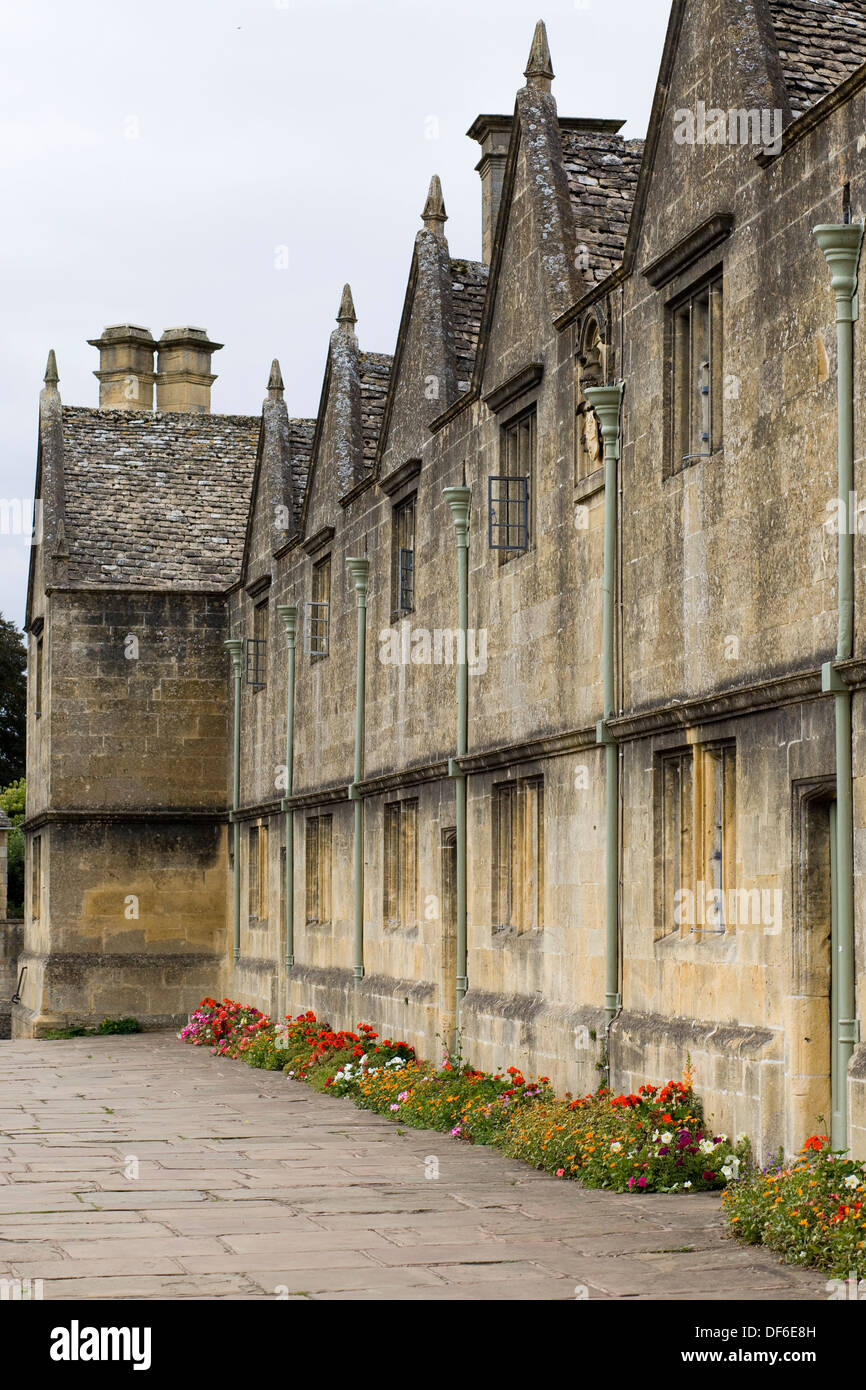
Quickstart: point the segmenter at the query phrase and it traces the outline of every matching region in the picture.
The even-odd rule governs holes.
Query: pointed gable
[[[451,259],[444,228],[447,217],[439,179],[434,174],[422,216],[424,226],[416,235],[380,441],[380,473],[385,475],[411,457],[417,457],[429,439],[429,424],[470,387],[487,281],[487,268],[475,262]]]
[[[307,538],[335,525],[340,505],[346,497],[373,477],[393,358],[388,355],[361,351],[355,331],[356,316],[350,287],[345,285],[335,328],[331,335],[325,373],[313,439],[301,521],[301,534]]]
[[[626,264],[645,268],[676,245],[686,232],[729,214],[737,191],[751,176],[757,156],[791,114],[768,0],[734,0],[722,5],[673,1],[625,255]],[[736,122],[735,138],[728,139],[729,116]]]
[[[284,388],[279,363],[274,359],[263,406],[259,441],[245,539],[241,583],[269,569],[272,559],[298,531],[315,421],[290,419],[284,399]]]
[[[501,381],[527,364],[528,341],[515,332],[515,313],[541,313],[549,323],[567,313],[571,306],[622,263],[643,155],[643,141],[626,141],[618,134],[622,121],[558,117],[550,86],[553,74],[543,23],[538,25],[526,71],[527,85],[518,92],[499,205],[488,293],[484,310],[473,388],[479,391],[488,355],[496,364],[495,377]],[[491,129],[506,128],[505,118],[479,117],[469,132],[483,147]]]

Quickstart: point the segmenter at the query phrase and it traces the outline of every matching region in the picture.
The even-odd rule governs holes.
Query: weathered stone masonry
[[[98,411],[62,406],[51,362],[42,399],[37,493],[45,502],[44,542],[34,550],[28,607],[30,642],[44,644],[41,707],[31,679],[27,839],[31,866],[39,837],[40,886],[30,876],[22,962],[29,966],[13,1025],[21,1034],[57,1021],[131,1011],[153,1026],[182,1015],[204,991],[244,998],[269,1010],[312,1008],[348,1025],[358,1013],[427,1053],[452,1038],[457,970],[455,773],[467,777],[467,993],[460,1012],[463,1048],[480,1066],[510,1062],[550,1075],[558,1086],[589,1089],[605,1049],[617,1087],[679,1074],[688,1052],[717,1125],[750,1132],[765,1147],[798,1145],[830,1109],[829,828],[835,783],[832,701],[821,691],[821,665],[834,654],[837,537],[825,523],[836,491],[835,308],[812,226],[864,218],[866,11],[836,0],[701,0],[674,4],[647,141],[624,141],[617,121],[559,118],[551,91],[552,68],[542,25],[512,115],[480,115],[469,132],[480,145],[485,265],[452,257],[440,182],[434,178],[413,250],[402,317],[393,357],[361,350],[348,286],[330,342],[315,421],[291,419],[275,362],[261,418],[214,416],[209,409],[210,355],[217,348],[201,330],[170,330],[158,341],[129,325],[105,331]],[[585,395],[588,386],[624,382],[616,501],[615,716],[607,728],[619,749],[619,984],[622,1008],[605,1033],[605,755],[597,727],[601,712],[604,481],[598,425]],[[354,981],[353,804],[357,601],[346,559],[366,556],[363,980]],[[855,657],[844,669],[854,693],[856,984],[860,1012],[864,994],[864,568],[856,542]],[[476,636],[468,687],[468,755],[449,767],[457,748],[457,666],[446,659],[458,622],[456,532],[444,489],[470,488],[468,628]],[[737,116],[734,141],[681,143],[682,112],[782,113],[780,148],[758,148]],[[231,863],[232,695],[225,639],[260,644],[245,650],[240,726],[240,863]],[[278,607],[299,609],[292,795],[286,803],[286,635]],[[857,1044],[847,1078],[851,1145],[866,1147],[866,1047]],[[529,543],[493,550],[506,473]],[[721,893],[723,922],[674,917],[677,894]],[[293,818],[293,964],[286,969],[285,875],[288,812]],[[855,325],[855,439],[862,439],[860,326]],[[240,959],[232,959],[234,873],[240,875]]]

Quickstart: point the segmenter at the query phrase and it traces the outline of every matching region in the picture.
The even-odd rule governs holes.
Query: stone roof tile
[[[66,496],[66,525],[69,547],[68,578],[73,582],[167,588],[222,588],[239,576],[261,417],[106,410],[64,406],[62,410]]]
[[[598,283],[616,269],[622,261],[644,148],[643,140],[625,140],[618,135],[602,131],[563,129],[561,133],[564,165],[570,192],[578,250],[586,248],[586,271]]]
[[[359,360],[363,451],[363,464],[365,471],[371,470],[375,461],[378,440],[383,418],[393,357],[386,354],[361,352]]]
[[[467,389],[471,380],[478,343],[481,321],[490,268],[478,262],[451,259],[452,281],[452,299],[454,342],[453,346],[458,388],[461,393]]]
[[[783,71],[794,118],[833,90],[866,61],[866,5],[860,0],[768,0],[775,31]]]

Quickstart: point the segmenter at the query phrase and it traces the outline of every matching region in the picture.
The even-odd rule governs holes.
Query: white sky
[[[213,409],[221,413],[258,413],[273,356],[280,358],[290,414],[315,415],[329,336],[345,280],[352,284],[362,348],[393,352],[413,242],[431,173],[442,177],[452,256],[480,257],[479,148],[464,135],[478,112],[511,112],[538,16],[546,19],[560,114],[626,118],[625,136],[645,135],[670,5],[667,0],[329,0],[69,0],[31,5],[4,0],[0,9],[0,177],[5,196],[0,231],[0,302],[5,319],[0,361],[0,498],[32,497],[38,399],[48,348],[55,347],[65,403],[96,406],[98,353],[85,342],[111,323],[139,322],[158,336],[167,326],[196,325],[227,346],[214,359]],[[0,534],[0,614],[23,621],[28,551],[21,539]],[[287,248],[287,269],[274,268],[279,247]]]

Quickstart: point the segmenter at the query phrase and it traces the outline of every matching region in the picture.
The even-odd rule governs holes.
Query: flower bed
[[[812,1136],[792,1163],[764,1168],[746,1167],[742,1179],[724,1194],[724,1211],[731,1231],[746,1242],[765,1245],[780,1252],[787,1262],[817,1266],[838,1279],[866,1276],[866,1165],[831,1150],[826,1135]]]
[[[360,1024],[357,1032],[335,1031],[309,1011],[278,1025],[253,1008],[205,998],[179,1036],[195,1045],[209,1045],[215,1055],[241,1058],[252,1066],[283,1070],[287,1075],[412,1127],[437,1129],[465,1141],[489,1144],[561,1178],[578,1178],[584,1185],[626,1192],[683,1192],[721,1188],[734,1179],[749,1151],[744,1136],[735,1143],[706,1129],[689,1067],[680,1082],[670,1081],[664,1087],[642,1086],[637,1094],[615,1095],[605,1088],[581,1098],[557,1098],[546,1077],[527,1080],[516,1067],[487,1074],[447,1056],[439,1068],[420,1060],[404,1041],[381,1040],[369,1024]]]

